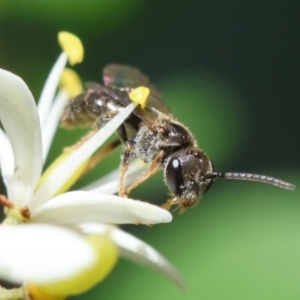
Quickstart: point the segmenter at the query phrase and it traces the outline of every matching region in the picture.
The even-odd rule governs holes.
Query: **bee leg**
[[[90,131],[85,135],[75,144],[64,148],[64,152],[71,150],[75,150],[78,148],[88,140],[95,134],[105,125],[117,114],[115,113],[108,112],[103,114],[96,120],[96,121],[93,126],[93,129]]]
[[[97,153],[90,159],[88,164],[84,172],[85,173],[87,173],[95,167],[101,160],[115,149],[121,144],[121,140],[117,139],[107,145]]]
[[[84,173],[88,172],[92,169],[106,156],[120,145],[122,141],[126,138],[126,131],[124,125],[122,124],[118,129],[117,131],[119,135],[119,139],[114,140],[114,141],[107,145],[91,158],[86,169]],[[102,116],[97,120],[95,125],[98,129],[99,130],[116,115],[112,113],[107,113]]]
[[[131,190],[138,186],[146,180],[151,176],[155,174],[159,169],[161,162],[165,154],[165,152],[164,151],[160,151],[156,157],[153,160],[148,171],[143,174],[139,177],[133,182],[132,182],[130,186],[125,190],[126,194],[129,194]]]
[[[177,205],[172,211],[172,213],[177,212],[175,211],[179,210],[179,214],[183,214],[185,212],[186,208],[180,205],[180,201],[175,197],[176,198],[167,200],[167,202],[161,206],[163,208],[167,210],[170,210],[172,206]]]
[[[162,205],[162,209],[163,208],[167,210],[171,210],[169,209],[174,205],[178,204],[178,203],[177,199],[168,199],[166,203]]]
[[[130,161],[133,157],[132,156],[132,152],[135,142],[132,140],[128,140],[125,144],[123,152],[121,159],[120,168],[120,178],[119,189],[119,193],[118,193],[120,197],[127,197],[126,193],[125,192],[126,181],[126,177]]]
[[[119,138],[122,142],[123,143],[125,144],[128,140],[128,139],[125,126],[124,125],[123,123],[117,130],[117,135],[118,133]]]

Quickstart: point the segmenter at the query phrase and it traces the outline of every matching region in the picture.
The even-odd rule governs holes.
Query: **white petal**
[[[130,114],[136,106],[136,104],[132,103],[119,113],[109,122],[100,130],[96,133],[88,140],[83,144],[75,151],[63,162],[55,169],[43,184],[39,188],[36,192],[29,207],[32,210],[38,206],[42,204],[51,198],[64,184],[72,175],[96,150],[111,136]]]
[[[61,90],[56,97],[49,113],[46,117],[46,119],[44,125],[42,129],[43,149],[43,161],[47,161],[46,160],[53,138],[55,133],[60,119],[61,117],[62,111],[69,97],[69,93],[65,90]]]
[[[81,191],[74,191],[60,195],[52,199],[32,212],[32,220],[35,222],[43,222],[64,225],[74,225],[82,223],[90,222],[94,223],[98,222],[102,223],[121,224],[129,223],[138,224],[150,224],[170,222],[172,219],[172,215],[166,210],[154,205],[136,200],[110,195]]]
[[[60,78],[62,71],[63,71],[68,60],[68,57],[66,53],[62,52],[53,66],[47,79],[41,94],[38,104],[38,110],[41,122],[42,127],[44,127],[45,123],[45,121],[49,112],[51,104],[54,98],[55,94]]]
[[[0,69],[0,118],[3,126],[8,136],[13,149],[15,164],[15,173],[11,182],[13,186],[9,189],[13,192],[9,196],[10,200],[19,205],[25,205],[30,197],[40,175],[42,167],[42,152],[41,137],[39,119],[34,99],[29,89],[21,78],[7,71]]]
[[[12,177],[13,176],[14,168],[14,158],[12,149],[8,138],[1,128],[0,129],[0,164],[1,174],[4,179],[7,179]]]
[[[82,224],[80,227],[82,231],[86,234],[102,234],[106,232],[110,234],[111,239],[118,245],[121,251],[121,255],[126,258],[135,262],[146,266],[160,273],[165,276],[179,287],[184,290],[185,288],[185,284],[183,279],[180,274],[174,266],[163,256],[152,247],[144,242],[133,236],[115,227],[101,224]]]
[[[25,281],[31,281],[39,284],[50,283],[65,279],[91,266],[94,262],[96,258],[92,249],[78,233],[62,228],[48,225],[34,224],[27,225],[26,224],[13,226],[2,226],[0,229],[0,239],[1,243],[0,252],[0,278],[15,283],[22,283]]]
[[[120,171],[121,170],[117,169],[108,174],[104,177],[82,188],[82,190],[91,191],[100,193],[105,194],[113,194],[117,193],[119,189],[120,177]],[[144,163],[140,160],[138,160],[130,164],[127,174],[126,180],[126,184],[127,186],[140,176],[144,170],[145,171],[147,167],[150,167],[148,165]]]

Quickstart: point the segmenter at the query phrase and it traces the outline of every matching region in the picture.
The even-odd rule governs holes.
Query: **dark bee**
[[[182,210],[196,204],[204,193],[210,189],[214,181],[218,178],[232,179],[263,182],[287,189],[292,190],[296,187],[287,182],[268,176],[245,173],[222,173],[216,172],[212,163],[208,157],[199,147],[193,135],[188,128],[178,121],[164,101],[162,96],[150,82],[147,77],[138,70],[127,66],[113,64],[106,67],[103,72],[104,85],[93,83],[87,84],[87,91],[70,100],[63,113],[62,123],[63,127],[93,126],[97,131],[125,107],[131,103],[128,94],[135,88],[139,86],[147,86],[150,90],[150,95],[145,110],[138,107],[134,111],[117,130],[119,138],[124,145],[121,161],[121,170],[119,196],[126,196],[130,191],[155,173],[161,168],[163,169],[165,182],[172,194],[172,199],[165,204],[166,209],[174,204],[178,204]],[[151,165],[149,170],[135,181],[125,190],[126,175],[130,161],[138,156]],[[121,143],[114,142],[110,149]]]

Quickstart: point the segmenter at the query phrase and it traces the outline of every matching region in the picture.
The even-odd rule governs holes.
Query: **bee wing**
[[[150,89],[150,93],[147,105],[145,109],[136,108],[135,114],[144,119],[155,119],[162,115],[172,116],[174,118],[173,114],[163,98],[163,96],[157,90],[153,84],[149,81],[148,77],[141,72],[137,69],[133,67],[123,65],[115,64],[110,64],[104,68],[103,72],[103,76],[104,84],[113,88],[129,93],[131,90],[140,86],[145,86]]]

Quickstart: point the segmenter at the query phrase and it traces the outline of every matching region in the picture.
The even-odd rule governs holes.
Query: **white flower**
[[[37,107],[30,91],[21,78],[7,71],[0,69],[0,119],[4,129],[0,129],[0,168],[7,190],[7,198],[0,195],[0,203],[4,206],[7,217],[0,229],[0,278],[15,283],[27,283],[30,291],[38,299],[42,299],[45,294],[65,297],[71,294],[81,293],[103,279],[110,271],[117,260],[119,250],[123,256],[154,268],[183,288],[184,282],[174,267],[152,247],[111,225],[128,223],[139,224],[152,224],[169,222],[173,219],[169,212],[154,205],[136,200],[121,198],[110,194],[117,192],[118,176],[115,172],[102,180],[102,185],[95,183],[81,190],[62,193],[70,183],[80,176],[82,167],[91,156],[120,125],[133,110],[137,104],[131,104],[104,127],[74,151],[62,155],[59,161],[41,178],[43,163],[46,159],[60,116],[62,109],[70,95],[67,89],[62,89],[56,94],[58,82],[69,56],[69,61],[74,59],[72,51],[77,55],[84,50],[66,46],[55,64],[47,80]],[[81,43],[77,38],[67,33],[63,33],[62,44],[75,38],[75,44]],[[142,168],[136,164],[131,169],[130,173],[134,174]]]

